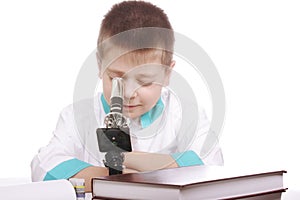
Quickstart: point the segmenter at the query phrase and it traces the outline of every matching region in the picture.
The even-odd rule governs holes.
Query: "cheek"
[[[104,77],[102,80],[103,80],[102,86],[103,88],[103,93],[106,100],[108,104],[110,104],[111,88],[111,81]]]
[[[161,95],[161,91],[162,87],[159,85],[155,85],[155,84],[148,87],[143,87],[138,90],[139,95],[143,101],[143,102],[153,105],[151,104],[155,105],[158,100],[159,99]]]

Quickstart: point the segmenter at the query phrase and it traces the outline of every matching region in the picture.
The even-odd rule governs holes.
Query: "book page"
[[[70,182],[66,180],[54,180],[52,181],[34,182],[23,184],[16,185],[0,186],[0,191],[1,199],[20,200],[24,199],[37,200],[76,200],[76,194],[74,188]]]

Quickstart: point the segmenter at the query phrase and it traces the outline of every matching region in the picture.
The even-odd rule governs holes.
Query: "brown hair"
[[[109,49],[112,49],[111,44],[116,52],[115,47],[125,50],[127,50],[126,55],[128,54],[133,60],[139,57],[139,59],[144,59],[148,57],[153,57],[154,54],[157,55],[158,49],[161,53],[161,63],[168,66],[172,60],[174,44],[174,32],[167,16],[162,9],[150,3],[142,1],[124,1],[113,6],[109,12],[105,15],[101,25],[97,46],[100,57],[100,61],[104,59]],[[109,45],[103,45],[108,38],[116,38],[111,40]],[[127,32],[129,34],[123,34]],[[105,47],[110,46],[110,48]]]

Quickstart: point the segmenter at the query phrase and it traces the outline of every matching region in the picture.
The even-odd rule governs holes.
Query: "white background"
[[[153,0],[152,2],[163,8],[168,15],[175,31],[181,33],[195,41],[206,51],[217,67],[224,85],[226,97],[226,118],[221,140],[224,153],[225,165],[234,165],[251,168],[262,167],[277,167],[288,170],[286,186],[300,189],[299,139],[300,93],[299,95],[300,75],[300,7],[297,1],[264,1],[258,0],[239,1],[163,1]],[[72,102],[75,80],[83,62],[95,48],[100,24],[103,16],[116,1],[92,0],[86,1],[62,0],[64,1],[13,0],[0,2],[0,130],[1,135],[0,144],[0,178],[19,177],[30,177],[30,162],[40,147],[47,145],[54,129],[61,109]]]

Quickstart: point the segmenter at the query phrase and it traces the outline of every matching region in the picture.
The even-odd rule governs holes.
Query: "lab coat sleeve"
[[[185,130],[184,134],[181,135],[177,141],[179,145],[176,153],[171,154],[172,157],[180,167],[184,166],[199,165],[223,165],[223,158],[222,151],[219,145],[219,138],[215,135],[211,135],[210,127],[210,123],[206,116],[204,109],[199,109],[199,117],[197,122],[197,127],[194,132],[194,134],[188,134],[190,130]],[[186,127],[192,127],[194,122],[191,122],[190,126]],[[175,123],[174,126],[175,126],[180,123]]]
[[[199,121],[197,129],[197,131],[191,145],[190,150],[191,150],[196,153],[206,166],[207,165],[222,165],[224,164],[222,151],[220,146],[219,143],[219,135],[216,135],[214,132],[210,131],[210,123],[208,119],[204,110],[203,109],[199,111]],[[206,143],[212,141],[211,145],[207,145]]]
[[[57,179],[64,179],[69,178],[90,165],[86,162],[82,161],[84,157],[83,152],[83,148],[80,142],[79,136],[77,134],[76,127],[74,121],[72,104],[64,109],[61,113],[55,130],[52,138],[48,145],[40,149],[37,155],[33,159],[31,163],[32,181],[52,180]]]

